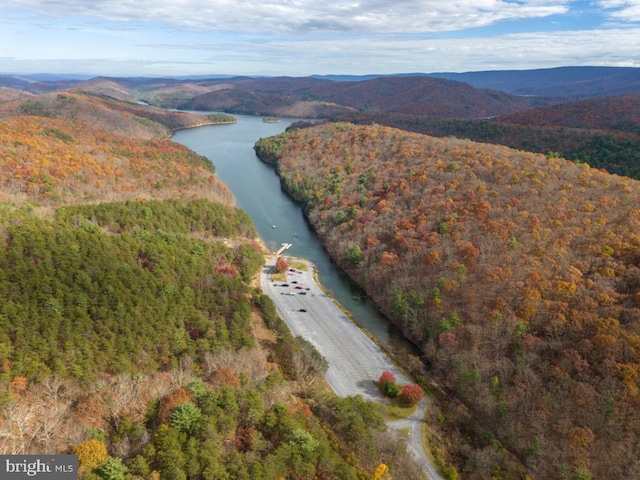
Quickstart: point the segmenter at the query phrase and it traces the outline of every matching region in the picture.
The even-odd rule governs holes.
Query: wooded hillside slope
[[[450,448],[468,478],[492,478],[496,471],[507,472],[502,447],[516,454],[534,478],[628,478],[640,476],[640,308],[640,183],[558,158],[451,138],[439,139],[376,125],[363,127],[340,122],[290,132],[258,142],[255,149],[264,161],[275,162],[284,188],[303,203],[310,220],[332,257],[367,293],[383,311],[424,352],[435,378],[466,405],[483,427],[473,433],[468,425],[443,416],[442,421],[458,429],[459,439],[452,435]],[[475,449],[462,447],[474,433],[478,437]]]
[[[148,139],[155,138],[168,138],[172,132],[178,129],[204,125],[215,123],[204,115],[170,111],[150,106],[124,102],[113,98],[77,92],[43,94],[0,104],[0,120],[23,115],[28,115],[65,120],[82,124],[130,138]]]
[[[622,95],[569,102],[546,107],[529,109],[513,114],[487,119],[445,119],[395,113],[377,114],[358,113],[334,118],[338,120],[362,124],[376,123],[414,132],[443,137],[453,136],[485,143],[497,144],[544,154],[550,153],[578,162],[586,163],[595,168],[603,168],[609,172],[640,179],[640,95]]]
[[[371,478],[379,467],[401,478],[418,479],[416,470],[396,436],[387,433],[380,412],[360,399],[339,399],[322,387],[323,360],[310,344],[293,337],[277,315],[272,301],[249,284],[264,263],[260,245],[250,240],[255,231],[246,213],[205,200],[166,200],[65,207],[57,209],[51,219],[40,219],[35,209],[1,205],[0,226],[3,246],[0,253],[0,449],[7,454],[75,453],[79,458],[81,479],[259,479]],[[222,236],[233,238],[233,246],[221,241]]]
[[[554,126],[599,130],[614,130],[632,133],[640,134],[640,94],[627,94],[629,95],[610,96],[571,102],[533,109],[526,111],[503,116],[497,121],[525,125]]]
[[[1,201],[26,201],[30,199],[47,205],[150,198],[188,198],[194,195],[229,204],[235,203],[233,197],[227,186],[216,178],[213,165],[205,158],[170,140],[136,140],[90,127],[84,124],[37,116],[19,116],[0,123],[0,183],[2,190],[0,197]]]

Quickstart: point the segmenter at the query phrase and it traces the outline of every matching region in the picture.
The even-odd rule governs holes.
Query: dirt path
[[[295,336],[300,336],[312,343],[328,362],[329,366],[325,376],[329,384],[336,394],[343,397],[361,395],[368,400],[378,402],[384,400],[375,384],[383,370],[391,370],[395,375],[399,383],[411,383],[397,368],[383,351],[356,325],[349,319],[332,299],[326,296],[315,280],[313,264],[303,259],[295,259],[308,265],[306,271],[298,270],[288,272],[286,281],[274,282],[270,280],[276,261],[274,256],[266,263],[261,276],[261,284],[264,291],[274,302],[278,312]],[[425,413],[426,404],[424,399],[410,418],[388,423],[391,428],[409,432],[407,443],[408,450],[427,477],[432,480],[441,480],[441,477],[425,453],[422,443],[421,429]]]

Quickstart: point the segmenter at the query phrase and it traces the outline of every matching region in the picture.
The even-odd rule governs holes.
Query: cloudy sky
[[[0,73],[80,73],[96,75],[160,75],[227,74],[306,76],[312,74],[426,73],[541,68],[570,65],[625,66],[640,67],[640,0],[342,0],[18,0],[0,0]]]

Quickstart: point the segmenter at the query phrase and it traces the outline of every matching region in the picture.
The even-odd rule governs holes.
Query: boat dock
[[[277,256],[281,254],[284,251],[291,247],[293,245],[290,243],[282,243],[280,248],[276,253]]]

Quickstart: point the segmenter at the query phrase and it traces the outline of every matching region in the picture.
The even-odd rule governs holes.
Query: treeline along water
[[[329,290],[340,304],[350,312],[359,324],[369,331],[383,345],[392,346],[394,350],[412,348],[395,327],[379,314],[371,302],[366,299],[361,289],[356,286],[332,262],[303,216],[301,207],[281,190],[279,180],[273,168],[266,165],[256,157],[253,147],[257,140],[282,133],[295,119],[282,119],[277,123],[264,122],[260,117],[233,115],[239,119],[235,124],[206,126],[175,132],[173,140],[208,158],[215,166],[217,176],[228,185],[236,198],[237,205],[252,217],[259,235],[267,247],[274,251],[283,243],[291,243],[292,247],[284,253],[307,258],[317,266],[320,281],[324,287]]]

